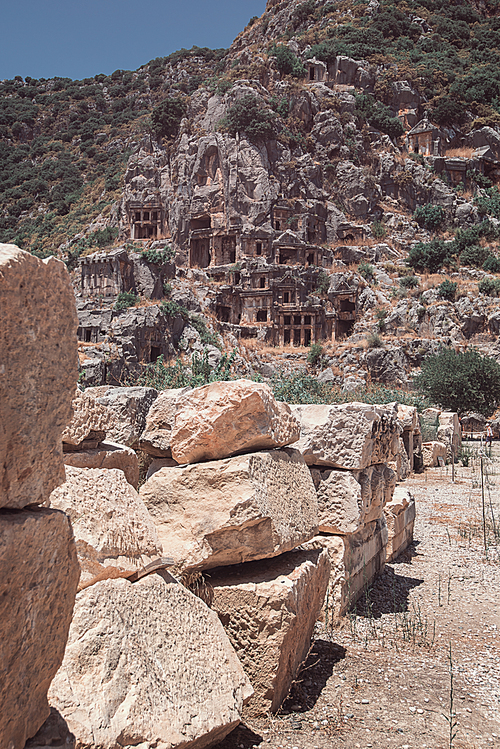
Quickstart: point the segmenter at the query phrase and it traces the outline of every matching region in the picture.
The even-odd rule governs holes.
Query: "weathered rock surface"
[[[416,514],[416,506],[415,499],[407,489],[398,486],[395,490],[393,497],[384,508],[384,513],[388,530],[387,561],[390,562],[397,558],[413,541],[413,531]]]
[[[96,397],[98,403],[104,406],[111,412],[112,416],[106,428],[107,437],[113,441],[132,447],[138,447],[139,439],[146,426],[146,417],[151,407],[158,396],[158,392],[154,388],[146,387],[99,387],[97,388],[88,388],[85,392],[92,396]]]
[[[65,465],[80,468],[117,469],[121,470],[130,485],[137,489],[139,478],[139,465],[137,454],[130,448],[122,444],[115,443],[107,440],[100,443],[98,447],[91,449],[65,453],[64,458]]]
[[[88,583],[100,575],[105,567],[115,567],[122,570],[134,570],[147,564],[154,558],[161,555],[161,547],[152,519],[137,492],[127,481],[122,471],[117,469],[92,469],[67,467],[67,481],[54,491],[50,498],[51,506],[64,511],[70,517],[75,536],[81,570],[80,586]]]
[[[318,497],[319,531],[337,534],[346,534],[353,533],[366,523],[376,520],[382,516],[383,507],[392,497],[396,482],[396,474],[384,464],[367,468],[362,471],[350,472],[326,468],[311,468],[311,473]]]
[[[179,463],[193,463],[205,460],[221,459],[238,453],[277,448],[291,444],[299,438],[299,426],[288,405],[276,402],[268,385],[244,380],[227,382],[215,382],[187,393],[182,400],[182,407],[177,411],[171,438],[172,457]]]
[[[239,722],[243,706],[252,693],[252,688],[216,615],[199,599],[165,573],[151,575],[133,584],[125,580],[104,580],[78,594],[64,660],[53,682],[49,695],[51,704],[60,712],[76,739],[76,749],[95,747],[102,749],[139,746],[143,749],[171,749],[178,746],[202,749],[223,739]]]
[[[315,622],[321,610],[330,575],[330,559],[327,551],[320,549],[307,551],[293,551],[273,559],[214,570],[210,575],[212,599],[211,606],[217,613],[255,691],[248,708],[250,715],[261,715],[278,709],[289,692],[290,687],[307,655]]]
[[[72,287],[65,265],[54,258],[41,260],[13,245],[0,245],[0,507],[18,508],[44,502],[52,490],[64,480],[61,440],[62,431],[71,418],[71,402],[77,378],[77,321]]]
[[[461,427],[457,412],[448,412],[442,411],[439,416],[439,426],[437,432],[437,439],[445,444],[447,448],[447,458],[450,462],[454,457],[458,456],[461,444]]]
[[[438,458],[442,458],[445,462],[447,453],[447,447],[444,443],[436,441],[432,441],[430,442],[426,442],[422,444],[423,464],[425,468],[432,467],[437,467],[439,464]]]
[[[105,407],[96,402],[95,398],[86,392],[83,392],[77,389],[74,395],[72,406],[73,406],[73,417],[63,433],[62,438],[63,443],[72,446],[78,446],[88,438],[98,443],[105,439],[107,426],[110,420],[110,414]]]
[[[162,390],[146,417],[145,428],[140,439],[140,448],[154,457],[164,458],[172,458],[171,437],[175,422],[175,418],[178,408],[182,407],[186,394],[192,389],[185,388]]]
[[[165,553],[174,558],[178,567],[185,569],[202,569],[273,557],[292,549],[313,536],[318,526],[317,497],[308,467],[297,450],[284,449],[243,455],[211,462],[158,470],[140,489],[140,495],[153,519]]]
[[[72,614],[79,573],[77,557],[70,522],[64,514],[55,510],[40,508],[16,513],[0,511],[0,747],[7,749],[23,749],[27,739],[35,734],[48,716],[47,690],[62,661]]]
[[[399,426],[397,422],[397,412],[395,406],[375,406],[355,402],[338,405],[291,405],[292,412],[300,422],[301,428],[300,440],[292,446],[301,451],[308,465],[328,466],[352,470],[361,470],[371,465],[388,462],[398,449]]]

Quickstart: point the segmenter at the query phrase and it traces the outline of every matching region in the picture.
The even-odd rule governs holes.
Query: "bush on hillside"
[[[234,136],[240,132],[244,132],[250,139],[255,141],[271,139],[276,136],[276,114],[262,105],[264,103],[251,93],[245,95],[231,106],[223,119],[219,122],[218,129]]]
[[[399,280],[399,284],[402,288],[411,289],[417,288],[420,284],[420,279],[416,276],[411,276],[407,275],[400,278]]]
[[[445,212],[442,207],[430,204],[422,206],[418,206],[414,213],[414,217],[419,225],[431,231],[435,231],[443,224],[445,217]]]
[[[483,247],[479,245],[473,245],[465,248],[461,253],[459,257],[460,263],[463,265],[475,267],[481,267],[490,255],[490,251],[487,247]]]
[[[276,59],[276,65],[279,72],[283,75],[290,75],[296,78],[301,78],[305,76],[307,72],[305,67],[298,57],[297,58],[289,47],[285,45],[274,45],[269,54]]]
[[[121,292],[118,296],[114,306],[114,310],[120,311],[132,307],[136,304],[138,298],[135,293],[131,292]]]
[[[183,99],[170,97],[165,99],[153,109],[151,116],[154,134],[157,139],[164,137],[170,138],[176,136],[183,116],[187,107]]]
[[[422,272],[426,270],[432,273],[438,272],[444,265],[449,265],[453,257],[453,247],[441,240],[436,238],[427,243],[420,242],[411,247],[406,263],[417,272]]]
[[[438,293],[440,297],[448,301],[454,301],[456,293],[457,287],[457,283],[447,279],[441,283],[438,288]]]
[[[421,374],[414,380],[419,391],[433,403],[447,410],[458,412],[475,411],[486,416],[491,415],[500,404],[500,366],[494,359],[480,354],[473,349],[463,352],[456,352],[452,349],[443,349],[438,354],[427,357],[422,364]]]
[[[499,296],[500,292],[500,279],[490,278],[483,278],[478,284],[478,292],[487,296]]]
[[[490,254],[484,262],[482,267],[484,271],[492,273],[500,273],[500,259],[496,255]]]

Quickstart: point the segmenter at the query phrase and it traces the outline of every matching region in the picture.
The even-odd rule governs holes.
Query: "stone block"
[[[446,462],[447,450],[447,445],[438,441],[432,441],[430,442],[426,442],[422,444],[422,451],[424,468],[437,467],[439,464],[438,458],[442,458]]]
[[[153,521],[137,492],[127,481],[122,471],[117,469],[96,469],[76,468],[67,466],[67,481],[52,493],[50,500],[51,506],[63,511],[69,516],[73,527],[81,570],[80,587],[102,576],[105,569],[110,567],[133,572],[162,554],[162,550]]]
[[[273,559],[211,570],[210,578],[211,607],[216,611],[254,689],[254,695],[247,710],[250,715],[264,715],[269,711],[276,712],[285,699],[309,651],[314,625],[321,610],[330,575],[330,562],[327,550],[320,549],[305,551],[292,551]]]
[[[349,472],[335,469],[311,467],[311,473],[318,497],[319,529],[323,532],[338,534],[348,534],[353,533],[366,523],[376,520],[382,516],[383,507],[392,497],[396,481],[396,475],[387,465],[377,465],[358,471]]]
[[[301,428],[300,440],[292,446],[301,451],[308,465],[333,467],[350,470],[362,470],[371,465],[389,462],[398,449],[399,428],[395,405],[379,406],[354,402],[337,405],[291,405],[292,412],[300,422]]]
[[[62,715],[78,746],[105,749],[134,746],[203,749],[220,741],[238,725],[244,704],[254,691],[216,615],[198,598],[164,572],[151,575],[135,583],[123,579],[102,581],[78,594],[63,663],[52,684],[49,695],[51,705]]]
[[[98,447],[92,449],[70,452],[64,454],[64,465],[80,468],[115,469],[121,470],[130,485],[137,489],[139,478],[139,464],[136,452],[125,445],[116,443],[107,440],[100,443]]]
[[[290,448],[243,455],[212,462],[160,469],[140,488],[140,494],[155,523],[165,554],[173,557],[179,569],[204,569],[273,557],[290,550],[312,537],[318,527],[318,509],[316,492],[308,468],[299,452]]]
[[[54,488],[64,481],[64,469],[61,444],[61,434],[71,418],[71,402],[76,384],[78,368],[76,331],[77,321],[73,291],[65,264],[52,257],[43,261],[13,245],[0,245],[0,507],[21,508],[28,505],[44,503]]]
[[[439,424],[437,432],[437,439],[445,444],[447,448],[447,460],[451,462],[453,456],[457,457],[462,443],[461,434],[461,425],[457,413],[453,412],[441,412],[439,416]]]
[[[171,437],[177,411],[181,408],[186,394],[192,390],[187,388],[168,389],[160,393],[147,414],[144,430],[140,438],[140,448],[145,452],[155,457],[164,458],[172,458]]]
[[[72,614],[79,574],[79,569],[71,525],[67,517],[61,512],[43,507],[19,512],[0,511],[0,747],[7,749],[23,749],[26,740],[34,735],[49,715],[47,691],[62,661]]]
[[[112,418],[109,411],[103,406],[96,402],[95,398],[85,391],[77,389],[72,402],[73,414],[71,421],[63,432],[62,439],[63,443],[69,447],[65,449],[78,448],[79,445],[89,441],[98,444],[105,438],[107,426]]]
[[[395,490],[393,497],[387,504],[384,509],[384,513],[388,530],[387,561],[390,562],[397,558],[413,541],[413,532],[416,513],[416,506],[415,499],[407,489],[398,486]]]
[[[96,398],[98,403],[106,407],[112,415],[106,429],[107,438],[113,441],[131,447],[138,447],[140,437],[146,427],[146,418],[153,404],[158,396],[158,392],[154,388],[146,387],[108,387],[89,388],[85,391]]]

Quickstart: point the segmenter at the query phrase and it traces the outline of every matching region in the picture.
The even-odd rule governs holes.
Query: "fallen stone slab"
[[[78,368],[76,330],[78,325],[73,291],[65,264],[52,257],[43,261],[13,245],[0,244],[0,507],[20,508],[45,502],[52,490],[65,480],[61,444],[61,434],[71,418],[71,401],[77,379]]]
[[[98,447],[92,449],[75,451],[64,454],[64,465],[80,468],[113,469],[118,469],[122,471],[129,484],[137,490],[139,479],[139,464],[137,456],[134,450],[122,444],[115,443],[107,440],[100,443]]]
[[[47,696],[48,688],[62,661],[72,614],[79,574],[77,556],[70,522],[62,512],[44,508],[37,508],[20,512],[0,511],[0,747],[7,749],[23,749],[28,738],[33,737],[49,715]]]
[[[242,379],[229,382],[216,382],[194,389],[183,397],[181,407],[177,411],[171,437],[172,456],[179,464],[221,459],[240,453],[284,447],[299,439],[299,426],[288,405],[276,401],[268,385]]]
[[[398,486],[395,490],[392,498],[384,508],[384,513],[388,530],[387,562],[391,562],[399,556],[413,541],[413,532],[416,515],[416,506],[415,499],[407,489]]]
[[[158,391],[149,387],[118,387],[100,386],[93,388],[87,388],[86,393],[95,398],[99,404],[107,408],[112,417],[106,427],[107,438],[115,442],[134,448],[139,447],[139,439],[145,428],[147,415],[158,396]]]
[[[315,535],[318,527],[318,510],[317,497],[308,467],[297,450],[284,449],[243,455],[212,462],[160,469],[140,488],[140,494],[154,522],[165,553],[173,556],[179,569],[206,569],[276,556],[294,548]]]
[[[328,466],[350,470],[361,470],[375,464],[388,463],[397,452],[400,428],[397,419],[397,412],[394,404],[389,406],[377,406],[354,402],[337,405],[291,405],[292,412],[300,422],[301,429],[300,440],[292,445],[301,452],[309,465]]]
[[[77,449],[85,442],[87,448],[96,447],[106,436],[106,429],[111,417],[110,412],[90,395],[77,389],[72,402],[73,414],[71,421],[63,432],[62,439],[66,450]]]
[[[323,532],[338,534],[347,534],[355,532],[363,525],[381,517],[384,506],[392,497],[396,483],[396,474],[384,464],[376,466],[371,466],[361,471],[350,472],[327,468],[311,467],[311,473],[318,497],[319,529]]]
[[[117,469],[96,469],[76,468],[67,466],[67,481],[55,490],[50,497],[50,505],[65,512],[71,520],[75,537],[81,571],[80,587],[100,578],[105,569],[110,567],[133,572],[151,562],[154,558],[161,556],[162,550],[153,521],[137,492],[127,481],[122,471]]]
[[[52,684],[49,695],[50,703],[64,719],[78,746],[105,749],[133,746],[202,749],[220,741],[239,724],[243,707],[253,690],[217,616],[198,598],[163,571],[132,583],[123,579],[100,582],[78,594],[63,663]]]
[[[447,451],[447,445],[438,441],[424,442],[422,446],[423,464],[424,468],[435,467],[439,465],[439,458],[444,462],[446,461]]]
[[[335,623],[364,594],[376,577],[382,573],[385,567],[388,538],[388,533],[385,517],[361,526],[355,533],[344,535],[318,536],[305,544],[304,548],[326,548],[330,556],[331,571],[328,589],[325,599],[324,616],[327,624]]]
[[[247,709],[247,714],[255,716],[277,711],[287,695],[309,651],[313,629],[322,607],[330,575],[330,560],[327,550],[293,551],[273,559],[211,570],[210,577],[211,607],[216,611],[255,691]]]
[[[140,448],[145,452],[155,457],[162,458],[171,458],[171,435],[174,427],[177,410],[181,408],[185,395],[192,390],[187,388],[169,389],[161,392],[150,409],[146,417],[145,427],[139,442]]]

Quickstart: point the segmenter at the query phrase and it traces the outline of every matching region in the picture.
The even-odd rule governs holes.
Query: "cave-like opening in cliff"
[[[354,320],[340,320],[340,319],[336,321],[336,338],[339,339],[343,338],[348,337],[352,334],[355,322]]]

